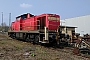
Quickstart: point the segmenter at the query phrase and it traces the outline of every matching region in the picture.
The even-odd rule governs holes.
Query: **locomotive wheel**
[[[50,40],[49,41],[51,45],[55,46],[57,43],[55,39],[49,38]]]
[[[25,40],[27,42],[31,41],[30,40],[29,35],[28,35]]]
[[[13,39],[17,38],[15,36],[15,32],[13,35]]]
[[[35,37],[35,43],[38,44],[39,44],[39,36],[37,34]]]

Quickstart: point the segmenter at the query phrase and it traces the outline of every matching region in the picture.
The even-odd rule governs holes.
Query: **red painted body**
[[[12,22],[11,28],[12,27],[11,29],[15,31],[16,31],[20,30],[19,25],[20,27],[20,21],[14,21],[16,22]]]
[[[55,30],[59,27],[57,26],[60,26],[60,16],[55,14],[43,14],[36,16],[32,15],[28,13],[26,14],[24,14],[20,16],[16,17],[16,18],[15,22],[12,22],[11,26],[11,30],[16,31],[24,30],[28,31],[33,30],[44,29],[45,25],[49,30]]]

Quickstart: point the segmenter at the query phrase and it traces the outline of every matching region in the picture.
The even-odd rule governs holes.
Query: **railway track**
[[[63,54],[63,57],[64,55],[67,56],[67,55],[70,55],[70,54],[73,55],[72,51],[73,51],[73,48],[72,47],[65,47],[61,49],[61,48],[58,47],[55,47],[55,46],[40,46],[49,50],[53,50],[54,51],[65,53]],[[12,40],[12,38],[9,38],[6,34],[0,34],[0,40]],[[85,58],[90,58],[90,56],[87,55],[81,54],[78,56],[85,57]],[[26,42],[27,44],[31,45],[31,43],[28,42]],[[34,44],[34,46],[38,46],[38,45]],[[14,38],[13,40],[15,40]],[[67,54],[67,55],[64,54]],[[33,45],[33,44],[32,44]]]

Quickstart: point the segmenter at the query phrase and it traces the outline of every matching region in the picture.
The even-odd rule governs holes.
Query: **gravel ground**
[[[46,47],[38,45],[34,45],[30,43],[25,42],[12,39],[7,37],[6,34],[0,34],[0,60],[90,60],[90,58],[86,58],[81,56],[73,55],[72,50],[72,48],[68,49],[70,48],[66,49],[67,48],[62,49],[49,47]]]

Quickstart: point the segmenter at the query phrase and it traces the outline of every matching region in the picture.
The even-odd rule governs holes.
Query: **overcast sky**
[[[28,12],[33,14],[36,15],[44,13],[55,13],[60,15],[61,17],[61,19],[63,19],[75,17],[79,16],[88,15],[90,14],[90,0],[0,0],[0,12],[3,12],[4,14],[4,23],[5,21],[8,25],[8,20],[9,18],[8,17],[9,13],[12,13],[12,19],[11,17],[12,20],[10,21],[14,21],[16,16],[21,15],[19,14],[27,13]],[[1,17],[0,19],[0,25],[1,23]]]

